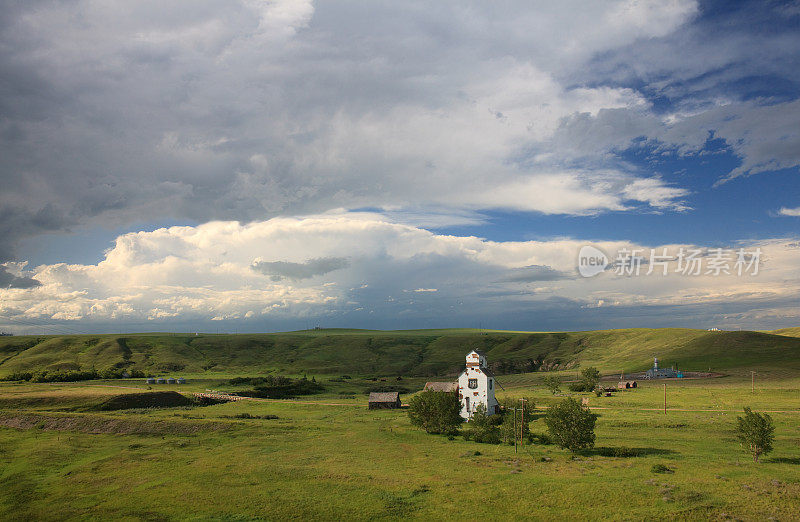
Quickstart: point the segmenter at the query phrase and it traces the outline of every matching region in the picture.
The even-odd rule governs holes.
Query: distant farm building
[[[654,357],[654,366],[645,373],[645,378],[648,379],[673,378],[677,378],[678,376],[677,371],[673,368],[659,368],[658,363],[658,359]]]
[[[146,379],[146,384],[156,384],[156,379],[151,377]]]
[[[185,384],[185,382],[186,382],[184,378],[177,378],[176,383],[179,384]]]
[[[487,415],[492,415],[500,412],[499,404],[495,397],[494,390],[494,375],[488,370],[485,355],[481,352],[474,350],[466,355],[466,368],[458,378],[458,391],[462,406],[460,415],[467,420],[471,418],[479,405],[483,405]]]
[[[426,382],[424,387],[424,391],[445,392],[453,392],[457,391],[458,387],[458,382]]]
[[[637,382],[635,381],[620,381],[617,386],[617,389],[628,389],[637,388]]]
[[[399,392],[371,392],[369,396],[368,409],[393,409],[402,407],[399,395]]]

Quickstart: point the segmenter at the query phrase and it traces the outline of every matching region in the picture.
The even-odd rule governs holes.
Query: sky
[[[259,332],[325,327],[392,329],[466,327],[539,331],[642,327],[773,329],[800,324],[800,2],[656,0],[562,1],[313,2],[308,0],[170,1],[9,0],[0,11],[0,329],[18,334],[164,331]],[[597,273],[584,273],[594,258],[603,260]]]

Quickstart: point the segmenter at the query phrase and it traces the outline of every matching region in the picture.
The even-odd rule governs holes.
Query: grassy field
[[[515,454],[513,446],[482,444],[426,434],[410,425],[405,410],[367,410],[365,391],[377,382],[419,390],[427,378],[423,375],[374,381],[371,372],[348,371],[353,379],[340,379],[343,367],[315,376],[326,389],[322,394],[287,400],[249,400],[216,405],[102,410],[106,406],[131,400],[129,395],[154,391],[238,391],[226,379],[237,374],[256,375],[270,366],[229,366],[196,371],[185,385],[147,385],[140,379],[43,384],[0,382],[0,520],[113,519],[131,520],[434,519],[589,519],[604,520],[687,519],[796,520],[800,511],[800,375],[791,343],[765,347],[766,340],[793,338],[747,332],[738,337],[704,337],[712,332],[626,330],[590,333],[590,339],[610,339],[621,353],[605,353],[594,345],[579,350],[581,365],[595,363],[613,372],[628,353],[647,361],[645,354],[635,354],[639,342],[651,346],[668,333],[675,333],[674,357],[704,370],[711,358],[721,378],[667,380],[668,412],[663,411],[664,381],[641,382],[638,389],[600,398],[585,393],[598,416],[596,450],[575,456],[552,445],[526,445]],[[734,438],[735,420],[745,406],[772,412],[777,434],[774,452],[755,465]],[[533,397],[540,412],[530,426],[535,433],[543,433],[545,408],[564,397],[554,396],[540,384],[545,374],[574,379],[575,370],[498,375],[499,398]],[[492,337],[470,332],[442,332],[445,341],[428,332],[398,332],[402,339],[446,344],[461,336]],[[318,344],[333,337],[375,339],[388,333],[352,332],[302,334]],[[740,340],[708,356],[698,351],[698,342],[713,350],[718,339]],[[88,347],[113,346],[119,336],[109,336]],[[495,346],[495,356],[516,350],[507,342]],[[654,464],[666,464],[674,473],[652,473]],[[244,356],[231,347],[227,352],[233,360]],[[751,391],[751,367],[756,369],[755,392]],[[161,351],[173,355],[182,341]],[[731,351],[740,354],[743,362],[733,361]]]
[[[668,516],[682,518],[796,519],[800,500],[800,377],[761,382],[752,394],[748,377],[724,377],[715,379],[668,382],[669,413],[663,414],[663,384],[655,382],[610,398],[590,396],[590,404],[598,414],[597,447],[602,449],[576,457],[551,445],[528,445],[515,455],[513,447],[488,445],[426,434],[410,426],[404,410],[367,411],[365,396],[343,397],[336,392],[299,400],[238,402],[205,407],[185,407],[93,412],[92,407],[121,392],[147,391],[140,383],[0,384],[0,519],[120,518],[125,519],[368,519],[387,518],[447,519],[483,516],[504,519],[645,519]],[[733,439],[734,418],[744,405],[771,410],[777,426],[775,452],[756,465]],[[560,399],[534,384],[530,375],[519,375],[500,396],[533,396],[541,407]],[[620,447],[633,448],[639,456],[620,458],[601,455]],[[673,474],[652,474],[652,464],[666,464]],[[237,419],[244,412],[256,417],[276,414],[277,419]],[[533,432],[545,431],[542,419],[532,422]],[[206,383],[189,383],[188,388],[203,390]]]

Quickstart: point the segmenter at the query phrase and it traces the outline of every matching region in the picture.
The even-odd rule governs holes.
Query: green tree
[[[500,427],[500,437],[503,442],[513,445],[515,437],[519,440],[521,431],[523,439],[530,439],[531,432],[528,424],[533,420],[535,411],[535,405],[533,400],[527,397],[523,402],[518,398],[505,398],[502,402],[503,412]],[[524,407],[524,412],[520,411]],[[516,413],[516,422],[514,417]]]
[[[774,425],[770,416],[767,413],[761,414],[753,412],[749,407],[744,407],[744,417],[737,417],[737,434],[739,441],[747,447],[753,456],[754,462],[758,462],[760,455],[767,454],[773,450],[772,445],[774,441]]]
[[[549,409],[545,417],[545,421],[548,431],[555,442],[562,448],[568,449],[574,453],[579,449],[590,448],[594,446],[595,438],[594,430],[597,416],[589,412],[588,408],[583,407],[575,398],[567,398]]]
[[[483,404],[479,404],[476,408],[466,427],[463,431],[463,435],[466,440],[473,440],[480,443],[498,444],[501,442],[499,429],[493,418],[487,415],[486,408]]]
[[[557,376],[551,375],[553,376],[546,376],[544,380],[544,384],[554,396],[560,392],[561,381]]]
[[[570,390],[579,392],[583,391],[588,392],[594,391],[600,381],[600,373],[595,367],[587,367],[581,371],[581,375],[579,381],[568,386]]]
[[[583,383],[585,391],[590,391],[594,390],[597,386],[599,382],[600,378],[600,372],[594,367],[587,367],[581,371],[581,382]]]
[[[454,433],[463,420],[460,416],[461,404],[456,392],[446,392],[424,391],[410,398],[408,415],[412,425],[422,428],[428,433]]]

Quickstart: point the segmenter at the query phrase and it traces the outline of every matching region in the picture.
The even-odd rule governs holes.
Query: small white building
[[[461,416],[469,421],[479,404],[483,404],[488,415],[499,413],[499,404],[495,397],[495,382],[494,375],[486,368],[486,356],[478,351],[474,350],[466,355],[466,370],[462,372],[457,381],[459,397],[462,405]]]

